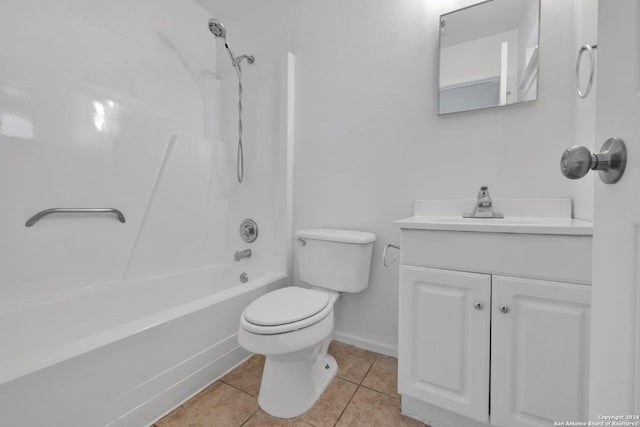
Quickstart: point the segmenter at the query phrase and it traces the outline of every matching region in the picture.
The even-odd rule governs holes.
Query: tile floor
[[[421,423],[400,414],[400,398],[396,391],[397,359],[333,341],[329,348],[329,352],[337,360],[339,368],[337,375],[318,401],[309,411],[295,419],[287,420],[272,417],[259,409],[257,399],[264,361],[264,356],[255,355],[201,392],[155,424],[154,427],[227,427],[276,426],[281,427],[370,426],[390,427],[399,426],[426,426]]]

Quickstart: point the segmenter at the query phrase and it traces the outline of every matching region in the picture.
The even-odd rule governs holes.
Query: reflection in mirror
[[[444,114],[507,105],[521,102],[537,100],[538,90],[538,57],[540,0],[491,0],[449,13],[440,16],[439,110],[439,114]]]

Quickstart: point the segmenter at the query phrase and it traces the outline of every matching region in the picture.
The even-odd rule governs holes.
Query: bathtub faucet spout
[[[251,255],[251,249],[246,249],[242,251],[236,251],[234,255],[234,261],[239,261],[244,258],[249,258]]]

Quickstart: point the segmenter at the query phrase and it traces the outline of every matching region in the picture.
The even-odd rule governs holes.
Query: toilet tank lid
[[[300,230],[296,232],[295,237],[305,239],[330,241],[344,243],[361,244],[365,244],[373,242],[377,239],[374,233],[339,229],[308,229],[306,230]]]

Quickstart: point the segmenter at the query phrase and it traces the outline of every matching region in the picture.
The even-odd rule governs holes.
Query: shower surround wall
[[[14,328],[0,328],[0,340],[15,343],[11,350],[0,355],[0,393],[13,396],[11,405],[6,398],[1,411],[22,426],[21,416],[45,417],[53,425],[141,425],[155,409],[157,417],[174,405],[246,355],[234,339],[240,310],[267,289],[284,285],[291,268],[291,159],[294,57],[283,50],[266,52],[238,43],[237,52],[255,54],[256,64],[243,67],[245,86],[245,183],[236,182],[237,80],[222,44],[210,34],[206,23],[213,14],[195,2],[171,0],[99,1],[52,0],[6,1],[0,19],[0,189],[4,207],[0,213],[0,319],[13,322]],[[53,208],[120,208],[127,220],[123,225],[110,215],[50,215],[28,229],[24,222],[38,211]],[[131,368],[142,363],[159,348],[166,348],[167,356],[139,371],[141,384],[134,384],[124,369],[118,371],[117,360],[129,360]],[[40,400],[55,415],[36,407],[20,412],[21,396],[37,395],[40,385],[65,391]],[[259,222],[259,239],[250,246],[239,239],[239,222],[248,216]],[[149,304],[137,314],[128,289],[150,289]],[[121,340],[113,347],[98,348],[101,336],[114,343],[120,332],[132,333],[136,326],[149,332]],[[69,399],[85,409],[70,417],[58,400]],[[4,360],[8,353],[24,358],[36,373]],[[251,246],[253,257],[235,264],[232,254]],[[103,372],[103,377],[64,374],[85,370]],[[245,270],[250,278],[244,295],[238,277]],[[172,337],[206,337],[172,345]],[[231,39],[243,30],[225,22]],[[202,368],[198,381],[180,382]],[[223,304],[218,308],[200,307],[203,300]],[[143,406],[144,399],[156,399],[159,406]],[[86,390],[77,381],[98,381]],[[57,365],[47,366],[65,355],[72,357]],[[163,316],[178,323],[157,324]],[[62,331],[54,330],[56,325],[75,325]],[[215,356],[226,363],[214,368]],[[116,375],[124,375],[127,380],[119,385]],[[25,353],[30,348],[38,349],[38,355]],[[172,378],[156,381],[169,371]],[[188,306],[201,311],[190,316]],[[194,295],[196,302],[186,302],[187,295]],[[74,342],[55,341],[59,335]],[[182,307],[170,308],[173,298]],[[100,410],[91,408],[109,400]],[[160,306],[164,314],[150,312]],[[145,301],[139,293],[134,301]]]
[[[255,212],[235,210],[234,198],[264,195],[264,185],[277,189],[283,176],[274,176],[270,162],[280,162],[279,131],[273,124],[281,112],[278,98],[273,105],[259,105],[274,99],[265,85],[278,84],[281,57],[245,69],[246,127],[249,162],[257,145],[255,125],[258,112],[269,114],[259,119],[269,125],[255,150],[273,149],[276,154],[247,165],[248,184],[242,187],[233,181],[235,162],[237,83],[229,78],[219,79],[218,68],[232,68],[227,61],[216,66],[217,41],[206,28],[209,13],[194,3],[164,0],[111,3],[42,0],[34,2],[11,1],[2,17],[3,69],[0,93],[1,188],[6,208],[0,214],[0,226],[5,244],[0,247],[2,257],[0,305],[110,282],[207,266],[228,264],[240,240],[236,232],[243,215],[250,216]],[[50,216],[28,229],[22,225],[32,214],[51,207],[111,207],[123,210],[127,220],[124,225],[107,216]],[[286,269],[286,250],[281,246],[261,267]],[[262,220],[264,244],[278,232],[277,225]],[[47,27],[47,43],[32,29]],[[259,216],[274,216],[273,208],[267,206]]]

